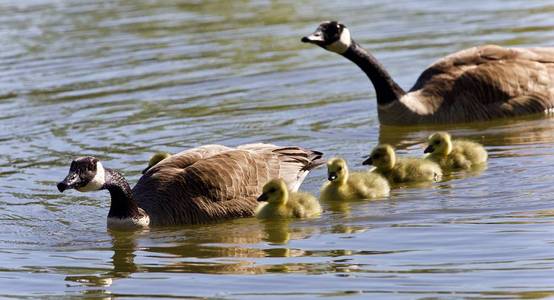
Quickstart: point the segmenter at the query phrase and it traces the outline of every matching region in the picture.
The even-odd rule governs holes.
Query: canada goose
[[[390,188],[386,179],[382,176],[376,173],[372,173],[364,172],[365,173],[356,172],[350,173],[346,161],[341,158],[334,158],[327,161],[328,177],[328,182],[323,185],[320,192],[320,198],[324,201],[338,201],[355,200],[368,199],[385,196],[389,194]]]
[[[313,195],[302,192],[289,192],[286,184],[284,180],[279,178],[280,179],[272,179],[263,186],[263,192],[257,199],[258,202],[267,202],[260,205],[256,211],[256,216],[263,219],[282,218],[304,218],[316,216],[321,213],[321,208],[319,203]]]
[[[487,159],[487,153],[483,146],[475,142],[463,140],[451,140],[451,135],[446,132],[437,132],[428,137],[428,145],[424,151],[424,153],[430,153],[426,158],[438,163],[443,169],[451,170],[452,169],[469,169],[473,166],[485,163]]]
[[[328,21],[320,24],[315,33],[302,38],[302,42],[315,44],[327,50],[340,54],[360,67],[369,78],[375,88],[378,105],[378,116],[381,123],[393,125],[428,123],[446,123],[480,121],[503,117],[507,117],[548,111],[554,107],[554,48],[505,48],[494,45],[474,47],[451,54],[437,61],[424,71],[410,90],[406,92],[394,81],[378,60],[351,38],[349,29],[344,25],[336,21]]]
[[[154,225],[194,224],[230,218],[252,216],[257,205],[256,197],[260,194],[264,183],[273,178],[283,178],[292,191],[296,191],[303,180],[310,170],[323,163],[321,159],[322,153],[297,147],[280,147],[268,144],[251,144],[233,148],[217,145],[204,146],[174,154],[153,166],[142,176],[132,190],[126,180],[119,172],[104,167],[98,159],[93,157],[81,157],[73,160],[66,178],[56,185],[60,192],[71,188],[84,192],[107,189],[111,196],[111,206],[108,215],[108,226],[135,227]]]
[[[154,154],[153,154],[149,160],[148,165],[142,172],[142,174],[144,174],[152,167],[161,161],[171,156],[171,154],[166,152],[158,152]]]
[[[368,158],[363,163],[363,165],[372,165],[377,168],[373,171],[382,175],[388,179],[390,183],[404,183],[430,181],[437,181],[441,179],[442,173],[440,166],[432,161],[424,159],[412,158],[397,158],[393,147],[387,144],[382,144],[375,147]]]

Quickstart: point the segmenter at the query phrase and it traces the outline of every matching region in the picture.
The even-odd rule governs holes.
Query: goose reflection
[[[544,143],[554,143],[554,116],[550,116],[544,117],[544,114],[530,116],[467,124],[452,124],[427,126],[423,125],[417,126],[389,126],[381,125],[379,129],[379,143],[384,143],[393,145],[399,149],[407,149],[415,146],[420,147],[422,152],[427,137],[432,133],[438,131],[447,131],[459,138],[469,139],[483,144],[488,147],[495,146],[507,146]]]
[[[188,226],[184,228],[165,228],[147,229],[139,231],[107,231],[111,237],[111,248],[113,255],[110,262],[113,266],[112,270],[106,271],[97,275],[75,275],[67,276],[66,281],[94,287],[108,287],[119,278],[127,278],[136,273],[146,272],[151,273],[176,273],[227,274],[257,274],[269,272],[286,272],[290,269],[282,264],[260,264],[257,260],[265,258],[300,256],[305,255],[304,250],[292,249],[286,245],[292,240],[309,238],[317,230],[308,223],[300,223],[296,227],[288,220],[272,220],[261,222],[254,218],[248,218],[207,225]],[[147,263],[136,263],[136,256],[144,257]],[[156,260],[150,260],[153,256]]]

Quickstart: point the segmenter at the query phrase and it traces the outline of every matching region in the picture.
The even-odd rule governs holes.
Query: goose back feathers
[[[447,123],[481,121],[504,117],[508,117],[548,111],[554,107],[554,48],[508,48],[492,45],[487,45],[466,49],[447,56],[439,60],[426,69],[407,93],[398,86],[377,59],[350,38],[350,33],[344,25],[334,21],[322,23],[314,34],[303,38],[302,41],[315,44],[331,51],[337,52],[353,62],[363,70],[375,87],[377,97],[379,119],[381,123],[394,125],[426,123]],[[350,39],[345,41],[344,34]],[[344,47],[337,47],[338,42]]]
[[[282,178],[292,190],[296,191],[309,171],[322,163],[320,152],[308,150],[298,147],[282,147],[266,144],[254,144],[233,148],[217,145],[204,146],[176,154],[157,164],[141,177],[132,191],[138,205],[149,213],[152,225],[186,224],[203,223],[214,220],[252,216],[257,205],[256,199],[266,182],[274,178]]]

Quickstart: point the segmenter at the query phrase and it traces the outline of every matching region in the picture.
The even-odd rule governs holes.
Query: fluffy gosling
[[[150,159],[148,163],[148,165],[142,172],[142,174],[145,174],[147,171],[158,163],[167,158],[171,156],[171,154],[170,153],[162,152],[158,152],[154,154],[153,154]]]
[[[317,216],[321,213],[321,208],[319,203],[315,197],[307,193],[301,192],[289,192],[286,183],[281,179],[273,179],[264,185],[263,192],[257,199],[258,202],[268,202],[264,205],[260,204],[256,210],[256,216],[263,219],[286,218],[305,218]]]
[[[370,173],[366,172],[362,173],[357,172],[349,173],[347,164],[345,160],[341,158],[334,158],[327,161],[328,177],[329,181],[322,186],[320,193],[320,198],[324,201],[337,201],[354,200],[369,199],[388,195],[390,191],[389,185],[386,179],[382,176],[376,173]]]
[[[484,164],[487,160],[488,155],[483,146],[478,143],[464,140],[456,140],[452,141],[450,133],[444,132],[437,132],[428,137],[428,145],[424,151],[424,153],[430,153],[426,158],[439,164],[444,170],[466,169],[464,170],[470,169],[475,166]]]
[[[375,147],[368,158],[363,163],[363,165],[372,165],[376,167],[375,172],[379,173],[389,180],[389,182],[394,184],[415,182],[438,181],[442,178],[442,172],[440,166],[434,162],[425,159],[411,158],[397,158],[393,147],[386,144],[382,144]]]

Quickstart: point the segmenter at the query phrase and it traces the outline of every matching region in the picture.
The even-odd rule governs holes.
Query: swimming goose
[[[259,205],[256,211],[256,216],[261,219],[284,218],[306,218],[316,216],[321,213],[321,208],[319,203],[313,195],[302,192],[289,192],[286,184],[284,180],[279,178],[280,179],[273,179],[264,185],[262,194],[257,199],[258,202],[266,202],[263,204]]]
[[[297,147],[280,147],[268,144],[252,144],[233,148],[217,145],[203,146],[176,154],[159,162],[146,172],[132,189],[120,173],[112,169],[105,168],[96,157],[81,157],[72,161],[67,177],[56,186],[61,193],[69,188],[84,192],[107,189],[111,196],[111,205],[108,215],[108,226],[121,227],[142,227],[152,225],[195,224],[224,219],[252,216],[258,204],[256,198],[262,191],[263,186],[268,180],[281,177],[292,190],[296,191],[310,170],[324,162],[320,160],[322,153]]]
[[[419,182],[430,181],[437,181],[441,179],[442,173],[440,166],[432,161],[424,159],[412,158],[397,158],[393,147],[387,144],[381,144],[374,148],[369,157],[363,163],[363,165],[372,165],[377,168],[373,171],[382,175],[388,179],[390,183],[398,184],[399,183]]]
[[[471,48],[451,54],[435,62],[422,73],[412,88],[407,93],[394,81],[378,60],[352,39],[348,27],[336,21],[328,21],[320,24],[313,34],[302,38],[302,42],[315,44],[327,50],[340,54],[354,63],[367,75],[375,88],[378,105],[378,116],[381,123],[393,125],[429,123],[446,123],[480,121],[548,111],[554,107],[554,48],[506,48],[494,45],[488,45]]]
[[[424,153],[430,153],[426,158],[431,160],[439,164],[444,170],[461,169],[470,169],[472,166],[484,164],[487,159],[487,153],[483,146],[475,142],[463,140],[456,140],[452,141],[450,133],[444,132],[437,132],[428,137],[428,145],[424,151]]]
[[[382,176],[376,173],[363,172],[365,173],[356,172],[350,173],[346,161],[341,158],[334,158],[327,161],[328,175],[328,182],[321,187],[320,197],[322,201],[338,201],[355,200],[368,199],[385,196],[389,194],[390,188],[386,179]]]
[[[149,160],[148,165],[142,172],[142,174],[144,174],[152,167],[161,161],[171,156],[171,154],[166,152],[158,152],[154,154],[153,154]]]

